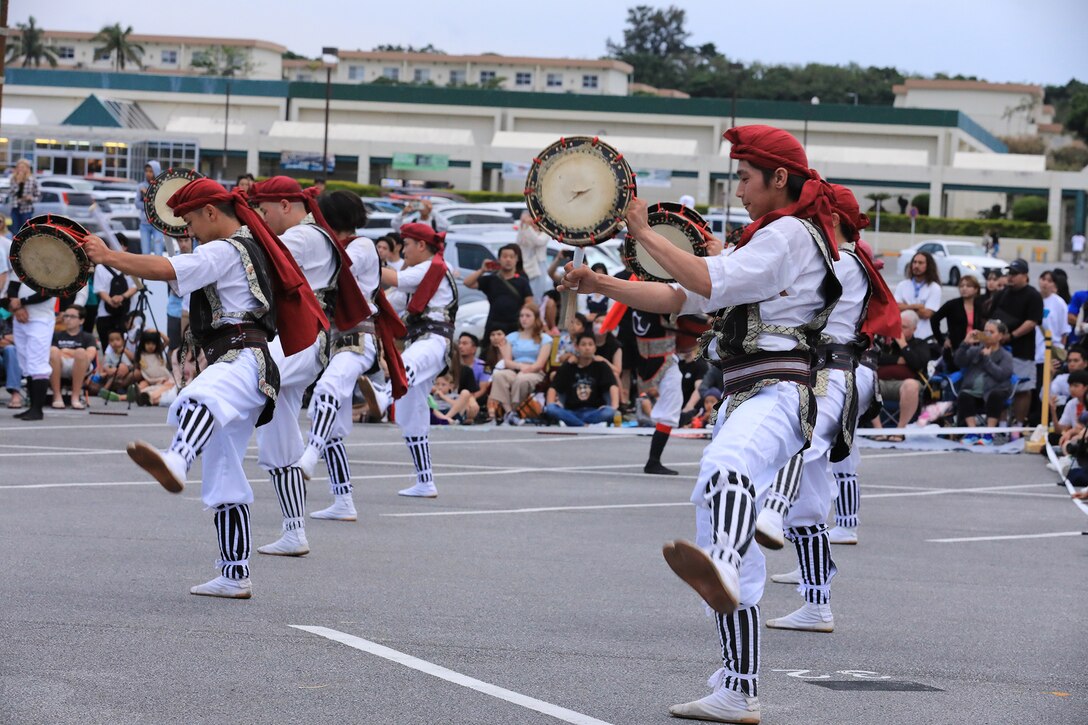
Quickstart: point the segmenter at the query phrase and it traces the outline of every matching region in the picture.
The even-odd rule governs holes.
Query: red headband
[[[855,195],[846,187],[838,184],[830,184],[833,194],[833,211],[839,215],[840,221],[851,233],[847,235],[850,241],[860,241],[860,231],[869,225],[869,218],[861,212]]]
[[[443,251],[444,247],[445,233],[436,232],[430,225],[424,223],[414,222],[403,225],[400,229],[400,233],[402,237],[423,242],[437,252]]]
[[[176,216],[181,217],[206,205],[216,206],[230,202],[235,198],[222,185],[208,178],[200,178],[190,182],[179,189],[168,199],[167,204]]]

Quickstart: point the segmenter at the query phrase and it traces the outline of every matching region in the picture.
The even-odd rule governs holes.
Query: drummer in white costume
[[[213,510],[220,555],[216,565],[221,575],[190,590],[192,594],[232,598],[249,598],[250,511],[253,496],[242,463],[253,428],[271,419],[278,388],[278,370],[268,350],[268,341],[279,335],[284,352],[289,355],[310,347],[327,322],[297,265],[240,192],[234,195],[210,179],[200,178],[182,187],[166,203],[188,226],[190,234],[202,243],[192,253],[165,258],[154,255],[134,255],[109,249],[98,237],[91,236],[85,247],[90,260],[142,278],[168,281],[179,296],[190,294],[190,338],[204,353],[209,365],[180,393],[170,409],[169,421],[179,427],[167,452],[140,441],[128,445],[128,454],[170,492],[183,491],[186,474],[198,455],[204,453],[202,501]],[[276,318],[292,321],[277,334]]]
[[[705,698],[669,708],[672,715],[723,722],[758,722],[759,608],[765,577],[765,561],[758,547],[751,545],[759,499],[766,491],[755,488],[807,445],[813,425],[813,364],[820,331],[841,291],[832,269],[835,252],[831,243],[830,190],[809,167],[802,146],[788,133],[768,126],[745,126],[726,132],[733,158],[740,158],[738,194],[755,222],[747,228],[731,253],[699,259],[678,249],[648,227],[645,202],[633,201],[627,215],[628,228],[678,283],[674,285],[623,281],[595,274],[584,268],[569,271],[563,285],[585,293],[598,291],[637,308],[667,313],[716,313],[711,329],[701,340],[703,356],[723,370],[727,392],[712,440],[704,451],[692,501],[696,504],[697,546],[681,540],[666,545],[664,553],[670,567],[714,609],[723,666],[710,680],[715,692]]]
[[[286,357],[276,339],[269,344],[270,351],[280,371],[280,388],[275,413],[269,424],[257,430],[258,462],[270,475],[283,515],[281,539],[256,549],[261,554],[284,556],[302,556],[310,552],[304,526],[306,489],[303,470],[296,464],[303,452],[304,446],[298,420],[305,391],[321,374],[327,362],[329,338],[322,333],[309,348]],[[247,192],[249,201],[255,205],[272,231],[278,235],[297,263],[328,319],[343,315],[343,306],[354,306],[348,323],[356,324],[368,311],[360,293],[347,273],[347,286],[341,290],[337,280],[342,268],[346,271],[349,264],[339,244],[322,225],[314,194],[304,193],[297,181],[286,176],[277,176],[252,185]]]
[[[402,396],[406,390],[403,362],[394,342],[405,335],[406,330],[379,286],[380,263],[374,242],[365,237],[355,237],[355,230],[366,225],[366,208],[358,195],[347,191],[336,191],[319,196],[320,211],[350,258],[354,283],[368,303],[371,315],[357,327],[333,331],[331,360],[315,387],[310,406],[311,424],[306,447],[297,465],[309,479],[319,459],[325,457],[333,503],[330,507],[311,513],[310,518],[355,521],[358,515],[353,502],[350,470],[344,440],[352,429],[352,397],[360,376],[378,370],[378,352],[382,353],[393,380],[393,397]]]
[[[405,317],[407,346],[403,354],[408,390],[396,406],[396,418],[412,457],[416,476],[415,485],[399,491],[399,495],[432,498],[438,495],[434,480],[429,449],[430,414],[427,399],[435,379],[448,365],[458,301],[455,281],[442,256],[445,236],[424,223],[411,223],[401,227],[400,232],[404,240],[405,267],[398,271],[386,267],[381,270],[381,282],[408,294]]]
[[[13,336],[20,369],[29,380],[28,385],[29,407],[13,417],[26,421],[38,421],[43,419],[43,408],[49,391],[52,369],[50,363],[50,352],[56,319],[54,310],[55,299],[35,291],[12,274],[8,282],[6,306],[13,316]],[[8,387],[18,387],[18,381],[8,381]],[[6,267],[8,261],[5,255],[3,263]]]
[[[823,331],[818,352],[822,367],[817,377],[818,416],[811,445],[778,472],[757,520],[756,540],[774,550],[783,546],[783,519],[788,527],[785,537],[794,542],[800,566],[799,577],[804,606],[789,615],[766,621],[769,628],[829,632],[835,628],[830,603],[830,584],[837,570],[832,559],[825,520],[836,490],[828,465],[828,457],[837,462],[847,456],[851,447],[858,413],[858,394],[854,375],[861,355],[870,345],[872,328],[888,320],[897,320],[897,306],[890,291],[868,259],[855,250],[860,228],[869,224],[848,188],[831,185],[834,195],[834,235],[840,257],[833,267],[843,292]]]

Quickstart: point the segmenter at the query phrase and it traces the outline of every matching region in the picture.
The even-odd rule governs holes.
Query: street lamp
[[[804,121],[803,140],[803,146],[807,151],[807,139],[809,118],[810,112],[806,109]],[[820,101],[819,97],[813,95],[810,102],[814,106],[819,105]]]
[[[846,92],[846,96],[851,99],[854,106],[857,106],[859,103],[859,94],[855,92]]]
[[[221,180],[227,180],[228,146],[229,120],[230,97],[231,91],[231,79],[229,70],[225,79],[226,91],[225,110],[224,133],[224,138],[222,156],[222,173]]]
[[[324,136],[323,151],[320,162],[324,174],[329,173],[327,168],[328,148],[328,133],[330,112],[331,92],[331,76],[333,67],[338,64],[339,56],[339,52],[337,48],[333,47],[323,47],[322,52],[322,60],[326,67],[326,86],[325,103]]]
[[[731,202],[731,193],[733,170],[732,164],[733,160],[730,153],[728,160],[727,191],[723,203],[723,222],[722,229],[724,235],[728,228],[729,205]],[[736,75],[733,75],[731,109],[731,128],[736,126],[736,107],[739,79]],[[730,62],[726,68],[730,71],[738,71],[744,68],[742,63]]]

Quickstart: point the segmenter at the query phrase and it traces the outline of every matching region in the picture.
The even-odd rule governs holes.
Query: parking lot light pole
[[[332,174],[327,167],[329,126],[331,95],[331,76],[333,67],[337,65],[339,53],[338,49],[334,47],[324,47],[322,50],[322,60],[326,67],[326,84],[323,150],[320,163],[323,171],[323,175],[327,175]]]

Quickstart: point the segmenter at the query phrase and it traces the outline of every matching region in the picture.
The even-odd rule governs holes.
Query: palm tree
[[[142,46],[129,40],[129,36],[133,30],[131,26],[123,30],[118,22],[111,26],[104,26],[92,40],[103,43],[103,47],[94,49],[97,54],[110,53],[113,58],[115,71],[123,71],[127,60],[139,68],[142,67],[141,60],[144,50]]]
[[[254,69],[254,63],[250,60],[246,49],[232,46],[210,46],[207,50],[194,54],[191,63],[192,67],[203,69],[206,75],[229,77],[248,76]]]
[[[45,44],[44,39],[44,30],[35,24],[35,18],[31,16],[28,24],[19,23],[17,27],[22,31],[21,35],[13,36],[11,40],[11,45],[6,62],[11,64],[20,57],[24,58],[21,66],[27,67],[32,64],[36,67],[40,67],[42,60],[46,60],[50,67],[57,67],[57,54],[55,49]]]

